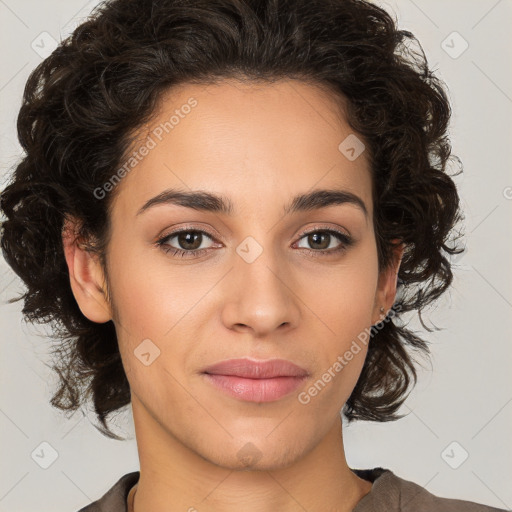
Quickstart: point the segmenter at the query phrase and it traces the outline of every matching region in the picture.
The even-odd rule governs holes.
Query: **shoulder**
[[[91,503],[77,512],[127,512],[127,497],[130,490],[139,480],[140,472],[136,471],[124,475],[99,499]]]
[[[500,509],[473,502],[458,499],[444,498],[434,495],[418,484],[395,475],[392,471],[382,468],[363,470],[352,470],[360,477],[373,482],[372,490],[360,500],[352,512],[390,512],[394,511],[401,512],[504,512],[505,509]]]

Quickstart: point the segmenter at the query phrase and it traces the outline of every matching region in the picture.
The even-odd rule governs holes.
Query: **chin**
[[[291,465],[304,454],[304,450],[301,450],[295,442],[292,450],[290,446],[285,446],[282,442],[278,442],[277,446],[271,443],[265,437],[260,440],[262,441],[254,440],[243,443],[236,442],[236,446],[217,444],[217,446],[224,447],[221,453],[211,453],[200,455],[206,460],[216,465],[230,470],[239,471],[266,471],[283,469]]]

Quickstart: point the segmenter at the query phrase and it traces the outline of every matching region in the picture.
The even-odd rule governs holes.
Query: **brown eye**
[[[181,249],[190,250],[196,250],[200,247],[202,240],[202,233],[197,231],[189,231],[187,232],[181,232],[176,236],[178,244]]]
[[[315,232],[307,236],[308,243],[310,244],[313,249],[325,249],[329,248],[330,242],[332,235],[324,232]]]
[[[177,231],[163,237],[157,241],[157,245],[165,251],[177,256],[186,257],[193,257],[202,254],[210,249],[210,247],[201,247],[206,238],[213,241],[213,237],[205,231],[199,230],[186,229],[184,230]],[[174,245],[170,243],[175,238]]]
[[[169,253],[173,256],[178,256],[184,258],[190,258],[197,257],[211,250],[212,246],[206,247],[201,247],[206,239],[215,240],[214,236],[202,230],[190,229],[183,229],[169,234],[159,239],[156,243],[164,252]],[[347,250],[349,246],[354,244],[353,239],[347,234],[330,229],[317,230],[305,233],[301,236],[300,240],[306,240],[308,247],[297,246],[314,256],[326,256],[338,254]]]
[[[311,253],[316,253],[319,255],[328,255],[345,251],[349,246],[353,245],[353,239],[346,234],[333,230],[315,230],[302,235],[301,240],[306,240],[307,247],[299,247],[304,249]],[[336,246],[336,239],[339,242]],[[334,242],[334,246],[330,244]]]

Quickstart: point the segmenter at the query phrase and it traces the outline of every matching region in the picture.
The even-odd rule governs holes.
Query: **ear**
[[[107,297],[106,284],[103,271],[97,255],[86,250],[77,237],[78,229],[78,223],[75,218],[65,219],[62,234],[63,248],[68,268],[72,291],[82,313],[90,320],[97,323],[104,323],[110,320],[112,316]]]
[[[388,268],[383,269],[379,275],[377,291],[375,298],[374,308],[372,316],[373,319],[372,324],[374,325],[383,320],[386,316],[388,312],[395,300],[396,294],[397,277],[405,246],[403,242],[393,247],[393,256],[392,261]],[[400,242],[400,239],[393,239],[392,243]],[[383,312],[379,311],[381,307],[385,308]]]

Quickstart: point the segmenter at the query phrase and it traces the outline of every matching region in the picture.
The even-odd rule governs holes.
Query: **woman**
[[[19,116],[19,137],[26,154],[1,198],[5,217],[2,247],[7,261],[27,285],[24,313],[31,320],[51,321],[61,342],[54,356],[61,383],[51,402],[63,410],[76,410],[91,397],[104,435],[117,438],[108,425],[108,416],[131,403],[141,470],[124,475],[105,495],[82,510],[86,511],[257,510],[370,512],[375,510],[432,511],[498,509],[467,501],[441,498],[383,468],[355,470],[345,460],[340,410],[347,420],[393,421],[417,376],[410,349],[428,353],[426,342],[399,323],[400,315],[432,303],[451,285],[452,273],[447,255],[461,252],[448,244],[460,215],[457,189],[446,171],[451,149],[446,133],[451,109],[442,83],[432,74],[421,52],[405,49],[414,36],[397,28],[387,12],[364,1],[114,0],[104,4],[45,60],[29,78]]]

